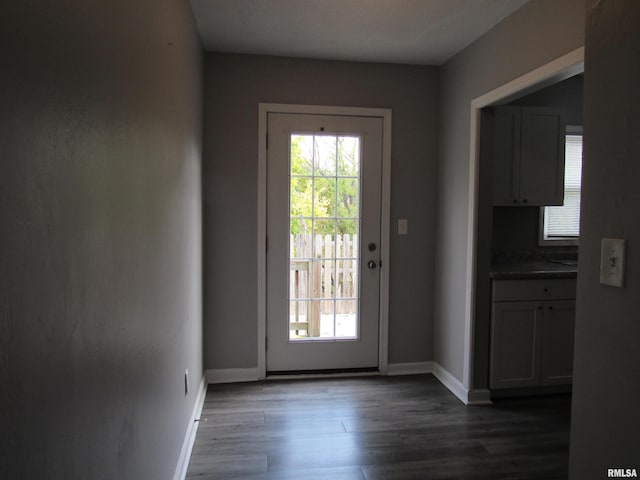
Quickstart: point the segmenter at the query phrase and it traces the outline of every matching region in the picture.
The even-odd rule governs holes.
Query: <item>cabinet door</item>
[[[541,385],[549,385],[570,384],[572,381],[575,319],[575,302],[571,300],[565,301],[554,301],[545,303],[542,327],[541,366]]]
[[[542,304],[538,302],[494,302],[492,316],[491,355],[490,386],[495,389],[501,388],[528,387],[538,385],[540,378],[540,368],[539,364],[540,352]]]
[[[497,107],[494,113],[494,137],[493,170],[494,183],[493,188],[493,204],[499,206],[509,206],[518,204],[519,196],[519,182],[521,111],[521,107]]]
[[[565,157],[564,153],[565,123],[561,110],[549,108],[523,107],[522,112],[521,140],[520,149],[520,179],[519,192],[521,205],[537,206],[552,205],[562,205],[564,200],[564,173]]]

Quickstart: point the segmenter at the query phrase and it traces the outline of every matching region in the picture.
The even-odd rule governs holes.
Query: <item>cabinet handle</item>
[[[527,199],[526,198],[521,201],[524,201],[522,202],[526,204],[527,203]]]
[[[538,310],[542,310],[543,308],[543,306],[542,305],[538,305],[537,308]]]
[[[513,201],[514,204],[517,204],[518,202],[518,200],[514,198]]]
[[[548,292],[548,288],[546,286],[543,290],[543,292],[547,293]]]
[[[548,310],[553,310],[553,307],[552,306],[548,306]]]

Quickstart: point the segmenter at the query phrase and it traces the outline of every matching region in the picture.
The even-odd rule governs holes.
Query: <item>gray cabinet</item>
[[[565,122],[562,110],[552,108],[506,106],[495,108],[494,123],[494,143],[493,166],[494,175],[493,204],[497,206],[531,206],[562,205],[564,197],[564,157]]]
[[[575,300],[557,300],[544,303],[544,314],[542,318],[541,358],[540,367],[541,367],[540,380],[541,385],[550,385],[569,384],[572,380],[575,322]]]
[[[491,369],[491,388],[504,388],[527,387],[539,385],[540,357],[540,336],[541,324],[536,302],[501,302],[494,304],[492,320]]]
[[[556,279],[554,280],[498,280],[493,282],[490,361],[490,387],[494,389],[515,388],[570,384],[572,379],[573,345],[575,314],[575,279]]]

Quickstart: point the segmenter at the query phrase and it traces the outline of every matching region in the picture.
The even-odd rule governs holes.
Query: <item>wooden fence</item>
[[[291,318],[292,330],[305,330],[312,336],[317,336],[320,314],[346,314],[355,313],[358,293],[358,235],[338,235],[334,237],[330,235],[292,234],[290,238],[290,280]]]

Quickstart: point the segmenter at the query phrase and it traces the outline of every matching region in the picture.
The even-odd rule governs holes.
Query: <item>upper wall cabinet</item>
[[[504,106],[495,108],[494,129],[494,150],[493,165],[494,177],[493,204],[497,206],[539,206],[562,205],[564,194],[564,151],[565,123],[562,110],[550,108],[532,107]]]

